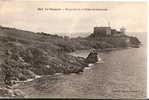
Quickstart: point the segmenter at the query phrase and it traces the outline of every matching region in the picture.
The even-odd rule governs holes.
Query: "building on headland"
[[[101,36],[110,36],[111,34],[111,27],[94,27],[94,34]]]
[[[124,27],[120,28],[120,31],[116,30],[117,29],[113,29],[110,27],[94,27],[94,32],[93,33],[97,36],[103,36],[101,37],[108,36],[124,36],[125,34],[126,29]]]

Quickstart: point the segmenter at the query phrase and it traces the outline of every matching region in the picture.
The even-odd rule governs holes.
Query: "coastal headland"
[[[9,85],[10,87],[18,82],[23,81],[30,79],[34,79],[38,76],[47,75],[53,75],[56,73],[61,73],[65,74],[76,73],[78,74],[82,72],[85,67],[88,67],[88,63],[84,62],[86,58],[69,55],[69,53],[74,52],[78,50],[86,50],[95,49],[101,51],[109,51],[122,48],[134,47],[138,47],[142,43],[135,37],[134,37],[126,35],[117,35],[117,34],[105,36],[98,35],[99,33],[94,32],[90,35],[86,37],[71,38],[66,36],[62,36],[54,35],[42,32],[35,33],[35,32],[26,31],[13,28],[5,27],[0,26],[0,80],[0,86],[1,88],[6,87]],[[1,92],[0,97],[9,97],[13,95],[5,95]],[[3,91],[3,89],[0,90],[0,91]]]

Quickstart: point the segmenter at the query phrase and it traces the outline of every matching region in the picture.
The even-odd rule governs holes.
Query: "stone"
[[[86,63],[89,63],[87,64],[92,63],[96,63],[98,60],[98,53],[94,51],[90,52],[90,53],[86,59]]]

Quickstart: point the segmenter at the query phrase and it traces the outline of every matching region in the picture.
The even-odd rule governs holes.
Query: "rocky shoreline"
[[[2,87],[4,88],[0,88],[1,95],[0,93],[1,96],[2,94],[4,98],[26,98],[25,94],[21,91],[22,90],[17,89],[17,86],[23,83],[34,81],[36,79],[41,78],[45,76],[49,76],[49,75],[44,75],[38,76],[40,75],[35,75],[35,77],[25,80],[21,81],[15,81],[15,84],[14,84],[8,88]],[[102,61],[98,61],[94,63],[89,63],[85,64],[88,65],[81,68],[81,70],[83,70],[78,73],[74,72],[70,72],[73,73],[79,74],[79,73],[83,72],[84,69],[87,69],[94,65],[96,63],[101,63],[99,62],[103,63],[104,62],[100,59],[102,58],[99,59]],[[108,48],[108,51],[119,50],[123,49],[125,48]],[[62,75],[67,73],[55,73],[50,75],[50,76],[56,75]],[[105,52],[106,51],[107,53],[107,50],[101,50],[103,51],[100,50],[96,50],[99,52]],[[80,57],[83,58],[84,60],[87,58]]]

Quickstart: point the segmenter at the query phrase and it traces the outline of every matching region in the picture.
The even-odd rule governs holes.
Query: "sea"
[[[84,72],[80,74],[72,74],[66,75],[58,74],[50,76],[46,76],[34,81],[29,82],[21,86],[20,85],[20,89],[28,96],[26,97],[35,98],[33,97],[40,98],[82,98],[87,99],[85,98],[92,99],[131,99],[142,99],[146,98],[147,84],[147,42],[146,33],[137,33],[132,35],[135,36],[142,42],[142,45],[138,48],[131,48],[119,50],[115,50],[110,52],[98,52],[98,57],[99,55],[100,60],[99,62],[95,64],[91,64],[90,67],[84,69]],[[89,53],[88,49],[85,51],[78,51],[73,53],[73,55],[78,56],[86,57]]]

